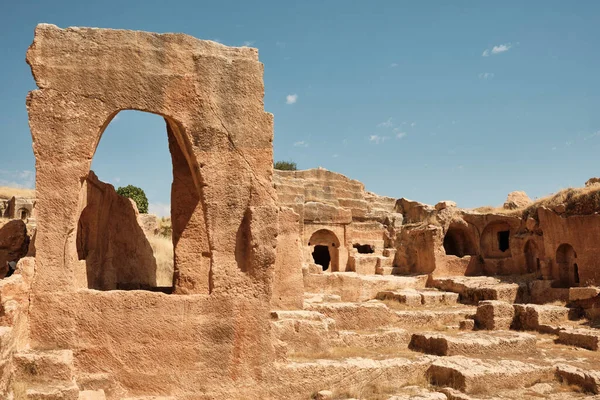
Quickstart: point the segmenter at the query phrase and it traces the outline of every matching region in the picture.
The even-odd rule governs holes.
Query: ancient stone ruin
[[[26,224],[18,217],[5,232],[0,227],[0,244],[10,242],[10,257],[18,261],[16,272],[0,281],[0,396],[9,399],[144,399],[476,399],[593,398],[600,391],[600,214],[600,186],[597,181],[533,202],[522,192],[512,192],[502,208],[461,209],[453,201],[441,201],[433,206],[401,198],[384,197],[365,191],[364,184],[328,170],[273,171],[273,118],[263,108],[263,67],[254,48],[233,48],[183,35],[88,28],[63,28],[40,24],[26,56],[39,89],[26,97],[36,163],[35,244],[12,241]],[[89,167],[105,127],[119,111],[132,109],[163,116],[173,165],[172,218],[173,264],[170,273],[161,272],[147,234],[158,229],[151,217],[141,217],[134,204],[96,177]]]

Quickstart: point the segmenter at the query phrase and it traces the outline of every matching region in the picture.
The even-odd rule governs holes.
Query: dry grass
[[[172,225],[171,218],[169,217],[162,217],[159,221],[159,235],[170,238],[172,237]]]
[[[472,209],[471,210],[471,211],[483,214],[492,214],[511,215],[518,214],[520,210],[516,209],[504,209],[503,207],[483,206],[484,207],[480,207]]]
[[[569,188],[562,190],[557,193],[538,200],[534,202],[524,209],[520,210],[524,218],[532,217],[538,220],[537,209],[543,206],[551,208],[561,204],[565,205],[567,215],[586,215],[593,214],[600,210],[600,184],[594,184],[587,187],[579,188]]]
[[[0,198],[7,199],[14,197],[18,197],[35,198],[35,189],[29,189],[9,187],[0,187]]]
[[[160,235],[148,235],[148,240],[153,250],[154,256],[156,260],[157,267],[156,274],[156,285],[160,287],[167,287],[172,286],[173,281],[174,261],[173,241],[168,237]]]
[[[548,208],[552,208],[563,203],[566,207],[566,215],[589,215],[594,213],[600,211],[600,184],[593,184],[589,186],[581,188],[570,188],[564,189],[556,193],[537,200],[525,207],[510,210],[499,207],[486,206],[470,209],[472,211],[484,214],[497,214],[522,217],[525,219],[532,217],[538,220],[537,209],[543,206]]]

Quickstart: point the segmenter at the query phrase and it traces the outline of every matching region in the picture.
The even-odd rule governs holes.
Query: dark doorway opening
[[[500,231],[497,233],[498,241],[498,247],[500,251],[504,252],[508,250],[509,248],[509,243],[510,231]]]
[[[358,253],[361,254],[370,254],[374,253],[374,246],[366,244],[364,245],[359,244],[355,244],[354,243],[353,248],[357,249]]]
[[[578,265],[576,262],[574,265],[574,283],[579,285],[580,281],[578,269]]]
[[[328,246],[320,245],[315,245],[314,250],[312,254],[315,264],[321,265],[324,271],[328,269],[330,264],[331,259]]]

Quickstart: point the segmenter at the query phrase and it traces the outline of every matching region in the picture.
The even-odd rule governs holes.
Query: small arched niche
[[[579,276],[579,267],[577,261],[577,254],[571,244],[563,243],[557,248],[556,255],[557,270],[559,283],[561,287],[568,287],[579,286],[580,281]]]
[[[308,243],[308,245],[311,249],[312,261],[316,264],[321,265],[324,271],[329,271],[334,272],[339,271],[339,252],[340,242],[334,232],[326,229],[320,229],[312,234]]]
[[[480,246],[483,257],[488,258],[506,258],[511,257],[512,253],[511,248],[511,229],[509,223],[502,221],[497,221],[488,224],[483,231],[480,240]]]
[[[453,255],[461,258],[468,255],[477,255],[477,250],[472,232],[469,228],[468,225],[454,222],[449,227],[444,237],[443,245],[446,255]]]
[[[23,221],[27,221],[29,217],[29,210],[28,210],[25,208],[21,208],[17,213],[16,217],[19,219],[21,219]]]

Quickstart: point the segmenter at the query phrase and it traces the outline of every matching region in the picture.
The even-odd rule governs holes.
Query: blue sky
[[[166,32],[180,32],[234,46],[248,45],[259,48],[259,56],[265,67],[265,109],[275,115],[275,160],[295,160],[302,169],[321,166],[364,182],[368,191],[432,203],[445,199],[456,200],[461,207],[501,204],[511,190],[525,190],[533,199],[570,186],[581,186],[590,176],[600,176],[600,70],[600,1],[479,1],[310,1],[112,1],[0,1],[0,89],[0,184],[33,185],[34,162],[25,106],[26,93],[36,87],[24,58],[36,24],[45,21],[60,26],[91,26]],[[144,188],[154,209],[164,214],[168,208],[172,176],[164,123],[154,115],[124,111],[108,126],[92,164],[100,178],[117,186],[131,184]]]

